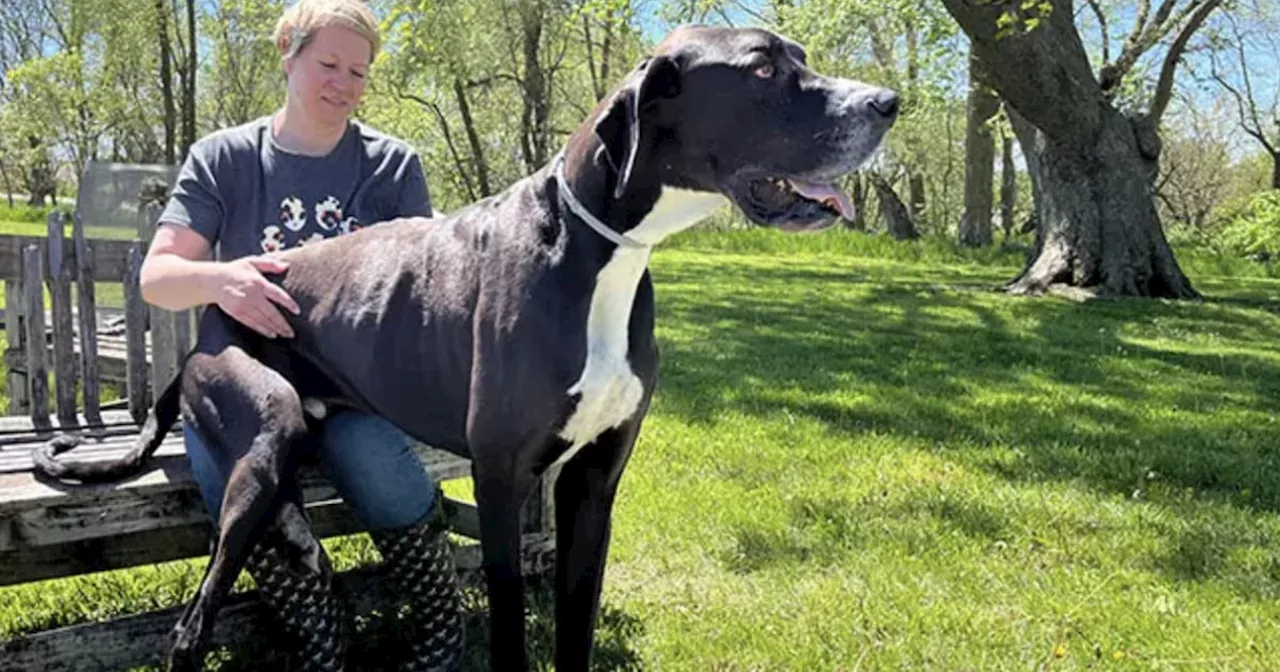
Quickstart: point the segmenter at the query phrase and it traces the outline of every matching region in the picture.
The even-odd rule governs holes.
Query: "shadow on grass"
[[[1234,423],[1228,416],[1267,417],[1280,405],[1280,321],[1265,319],[1280,312],[1275,302],[1228,299],[1196,303],[1125,300],[1078,304],[1056,299],[992,298],[991,283],[965,282],[966,290],[920,282],[870,284],[865,274],[812,268],[715,268],[715,283],[706,282],[705,269],[662,268],[658,280],[658,326],[663,355],[660,409],[692,423],[704,423],[726,410],[752,414],[786,413],[818,420],[834,433],[855,437],[871,432],[923,439],[938,450],[979,447],[958,458],[1016,482],[1078,481],[1107,492],[1128,495],[1142,474],[1155,473],[1172,489],[1187,489],[1242,508],[1280,511],[1280,423]],[[743,531],[725,563],[743,571],[781,558],[808,559],[828,542],[808,537],[814,526],[800,514],[789,532]],[[1213,576],[1212,545],[1192,533],[1163,569],[1184,579]],[[937,514],[980,536],[1001,528],[1001,517],[988,511],[940,510]],[[1017,460],[983,456],[987,446],[1009,447],[1021,454]],[[826,518],[848,516],[849,503],[818,504],[840,510]],[[840,527],[828,528],[834,543],[839,543]]]
[[[393,616],[374,613],[358,616],[349,654],[349,669],[365,672],[395,672],[403,661],[410,642],[404,629]],[[640,670],[639,657],[635,650],[635,641],[643,635],[643,626],[638,618],[606,605],[599,616],[591,670]],[[550,579],[528,579],[526,586],[526,636],[531,670],[548,670],[554,668],[554,594]],[[273,632],[268,636],[257,638],[253,645],[233,654],[224,650],[211,654],[207,669],[216,669],[222,672],[245,672],[292,669],[288,653],[281,650],[283,636]],[[464,589],[466,646],[460,672],[479,672],[489,669],[489,628],[487,604],[481,585],[471,584]]]

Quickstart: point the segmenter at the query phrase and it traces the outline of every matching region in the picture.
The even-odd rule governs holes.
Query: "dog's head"
[[[877,149],[897,116],[898,102],[895,92],[854,81],[823,76],[807,68],[805,51],[797,44],[767,30],[695,26],[676,29],[625,80],[600,109],[593,129],[601,143],[599,160],[611,170],[613,196],[620,197],[639,182],[724,195],[756,223],[788,229],[816,229],[853,216],[851,200],[833,181],[862,165]]]

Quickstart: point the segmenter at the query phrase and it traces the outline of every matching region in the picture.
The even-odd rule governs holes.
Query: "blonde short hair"
[[[370,8],[361,0],[300,0],[287,8],[278,21],[273,34],[273,39],[281,54],[287,58],[295,55],[301,51],[319,29],[329,26],[338,26],[351,30],[365,38],[371,45],[370,60],[376,57],[381,45],[379,22]]]

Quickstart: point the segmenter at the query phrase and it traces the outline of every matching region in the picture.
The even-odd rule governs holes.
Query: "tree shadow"
[[[1074,303],[1058,299],[1006,298],[1011,304],[997,313],[984,295],[990,284],[871,283],[843,292],[841,284],[860,284],[867,276],[837,268],[716,269],[717,284],[691,292],[701,279],[696,269],[664,269],[663,280],[675,280],[675,291],[658,282],[658,327],[664,362],[656,407],[691,424],[708,423],[726,411],[753,414],[785,413],[818,421],[832,433],[853,439],[871,432],[923,439],[942,452],[960,445],[1013,447],[1019,457],[1008,459],[970,450],[956,457],[1010,481],[1029,483],[1069,481],[1086,483],[1104,493],[1130,495],[1142,474],[1157,474],[1164,484],[1240,508],[1280,513],[1280,422],[1235,423],[1222,418],[1260,416],[1280,403],[1280,322],[1248,316],[1242,309],[1259,309],[1257,302],[1210,301],[1198,303],[1126,300]],[[736,546],[721,559],[731,568],[743,572],[785,560],[821,560],[825,542],[801,516],[784,533],[741,529]],[[1190,536],[1162,570],[1183,579],[1213,575],[1213,565],[1200,552],[1224,548]],[[1001,526],[998,514],[954,510],[938,512],[960,527],[980,533]],[[1162,380],[1192,381],[1182,388]],[[791,287],[804,286],[799,301]],[[828,502],[827,508],[858,507]]]
[[[403,664],[411,643],[410,632],[396,615],[375,612],[359,613],[355,618],[348,657],[348,669],[360,672],[396,672]],[[602,608],[597,628],[591,668],[595,671],[635,670],[642,669],[635,642],[644,634],[642,622],[637,617],[606,604]],[[532,671],[554,669],[554,588],[550,577],[526,577],[526,647]],[[249,644],[233,652],[223,648],[208,655],[206,669],[224,672],[246,672],[296,669],[296,663],[282,644],[286,639],[267,621],[263,636],[253,637]],[[466,642],[460,672],[481,672],[489,669],[489,624],[487,602],[482,585],[475,576],[467,575],[469,579],[463,586],[464,625]]]

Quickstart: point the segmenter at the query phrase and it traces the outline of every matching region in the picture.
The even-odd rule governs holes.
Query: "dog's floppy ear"
[[[602,142],[602,150],[615,175],[614,197],[618,198],[623,194],[630,179],[640,141],[642,117],[654,101],[663,97],[673,97],[679,93],[680,79],[678,66],[672,59],[664,55],[645,59],[628,77],[624,84],[616,91],[607,108],[595,125],[595,132]]]

